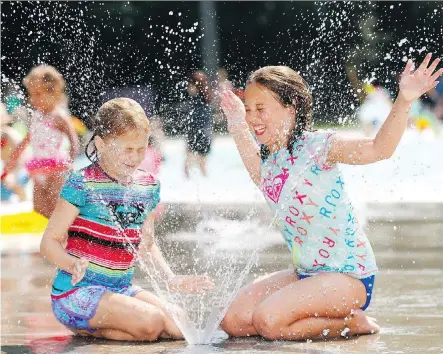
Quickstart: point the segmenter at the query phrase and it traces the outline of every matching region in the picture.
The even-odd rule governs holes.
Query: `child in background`
[[[24,201],[26,199],[26,195],[24,187],[29,180],[29,177],[26,172],[22,170],[20,164],[17,164],[16,168],[7,175],[1,182],[1,202],[9,201],[14,194],[17,195],[20,201]],[[19,133],[9,126],[12,121],[12,117],[7,112],[5,105],[1,102],[0,107],[1,131],[1,156],[2,162],[9,160],[12,153],[16,148],[20,140]]]
[[[154,176],[138,167],[146,155],[150,130],[147,117],[139,104],[129,98],[117,98],[107,102],[98,110],[93,137],[87,147],[86,154],[92,164],[71,174],[63,187],[55,209],[41,242],[41,254],[59,268],[52,287],[52,308],[57,319],[76,333],[117,340],[129,340],[152,341],[161,337],[182,338],[182,334],[165,309],[166,304],[155,295],[131,284],[137,257],[153,263],[162,279],[167,279],[170,290],[194,293],[204,291],[214,284],[205,276],[175,276],[165,261],[154,239],[154,218],[153,211],[160,199],[160,184]],[[63,247],[67,237],[67,247]]]
[[[149,117],[150,134],[145,158],[140,165],[139,168],[145,170],[150,173],[156,177],[160,171],[161,165],[164,159],[162,146],[165,138],[163,127],[160,117],[156,116]]]
[[[366,96],[362,104],[359,108],[357,114],[362,126],[364,135],[368,137],[374,136],[388,116],[392,108],[392,102],[388,92],[378,83],[373,81],[372,83],[363,85],[366,95]]]
[[[392,156],[407,126],[409,110],[412,102],[437,85],[437,79],[443,72],[443,68],[435,72],[439,59],[430,64],[432,54],[428,54],[418,70],[412,71],[413,62],[409,60],[402,76],[399,93],[390,113],[375,138],[350,139],[331,132],[311,131],[312,98],[307,85],[300,75],[288,67],[274,66],[261,68],[251,75],[245,93],[245,104],[231,92],[224,92],[222,105],[228,120],[228,126],[244,163],[252,179],[263,193],[292,255],[295,269],[281,271],[242,289],[223,319],[222,328],[231,336],[246,336],[259,335],[272,340],[298,340],[374,333],[380,330],[375,320],[365,315],[364,311],[370,304],[377,267],[371,246],[355,215],[354,209],[346,193],[346,184],[337,163],[356,165],[374,163]],[[261,144],[259,149],[250,133],[251,129]]]
[[[65,82],[62,76],[54,67],[46,65],[39,65],[31,70],[24,80],[24,84],[28,92],[30,104],[34,110],[30,118],[28,134],[12,153],[10,159],[6,164],[2,176],[2,180],[14,169],[20,156],[27,146],[31,143],[33,158],[26,163],[26,167],[34,183],[34,209],[45,217],[49,218],[55,206],[56,200],[65,179],[66,174],[71,167],[78,150],[78,139],[67,108],[67,98],[65,92]],[[70,144],[69,155],[65,150],[63,146],[64,137],[68,137]]]
[[[160,170],[163,160],[157,139],[152,135],[150,135],[146,152],[145,158],[139,166],[139,168],[151,174],[156,178],[160,172]],[[154,211],[156,221],[158,222],[161,220],[162,216],[166,209],[166,205],[160,201],[157,205]],[[151,119],[150,126],[151,126],[153,121]]]

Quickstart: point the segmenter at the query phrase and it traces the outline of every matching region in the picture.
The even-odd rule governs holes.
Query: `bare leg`
[[[188,179],[189,177],[189,170],[193,162],[193,158],[192,153],[188,150],[186,150],[185,160],[185,164],[184,169],[185,175]]]
[[[206,177],[207,173],[206,164],[206,156],[200,155],[199,157],[198,155],[198,160],[199,164],[202,174],[202,175]]]
[[[99,329],[92,334],[97,337],[102,337],[110,339],[129,340],[150,341],[157,340],[161,333],[165,331],[165,317],[162,311],[157,307],[133,297],[108,292],[101,299],[97,310],[93,318],[89,320],[89,327]]]
[[[379,331],[379,327],[371,319],[367,318],[359,308],[363,306],[366,301],[366,289],[361,281],[346,275],[337,273],[329,273],[315,276],[291,284],[276,292],[261,303],[256,309],[253,315],[253,325],[259,334],[268,339],[298,340],[310,338],[333,337],[343,335],[375,333]]]
[[[162,334],[161,337],[179,339],[183,339],[183,335],[175,323],[175,321],[169,315],[166,310],[166,303],[155,295],[145,290],[135,295],[136,299],[146,302],[158,308],[164,313],[165,319],[165,333]],[[183,310],[177,308],[175,312],[182,312]]]
[[[299,278],[293,269],[274,273],[260,280],[241,289],[238,295],[230,307],[221,324],[222,329],[232,336],[249,336],[258,335],[252,321],[254,311],[262,302],[276,292],[290,284],[297,282]]]
[[[51,216],[57,202],[57,200],[66,178],[66,173],[62,172],[59,172],[48,175],[44,184],[45,191],[45,214],[41,214],[48,218]]]
[[[377,333],[379,330],[379,326],[377,325],[375,320],[365,315],[361,309],[353,310],[347,317],[335,319],[336,318],[314,317],[306,318],[298,321],[291,325],[284,337],[287,340],[298,340],[306,338],[314,339],[343,336],[349,336],[357,334],[362,334]]]
[[[130,341],[134,341],[137,339],[136,338],[128,333],[122,331],[110,329],[99,329],[92,333],[88,331],[84,330],[75,330],[71,329],[71,331],[75,333],[77,335],[87,337],[92,337],[103,338],[107,339],[123,341],[124,340]]]
[[[33,177],[34,184],[33,189],[33,200],[34,210],[42,215],[46,217],[48,217],[45,203],[46,203],[46,188],[44,182],[46,181],[42,181],[40,177],[36,176],[38,177]],[[46,177],[41,177],[44,178]]]

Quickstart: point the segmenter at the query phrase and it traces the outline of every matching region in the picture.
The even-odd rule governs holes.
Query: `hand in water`
[[[89,264],[89,261],[83,258],[81,258],[76,260],[73,267],[71,283],[74,286],[83,279],[84,276],[87,268]]]
[[[243,130],[248,127],[245,118],[246,114],[244,105],[240,98],[235,95],[231,90],[225,90],[220,93],[221,102],[220,104],[223,111],[227,119],[228,126],[228,130],[233,133],[239,130]]]
[[[435,59],[429,67],[429,65],[432,55],[429,53],[425,58],[417,70],[412,71],[413,64],[412,60],[409,59],[401,78],[399,86],[400,86],[400,94],[405,100],[412,101],[418,98],[433,88],[439,83],[436,81],[443,72],[443,68],[434,73],[435,70],[440,61],[440,58]]]
[[[209,290],[213,288],[214,284],[207,275],[178,275],[171,279],[168,284],[169,290],[174,292],[189,293],[204,293]]]

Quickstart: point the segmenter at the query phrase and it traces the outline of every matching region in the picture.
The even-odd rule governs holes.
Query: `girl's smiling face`
[[[252,82],[246,87],[245,94],[245,100],[246,120],[249,126],[254,133],[260,144],[264,144],[273,152],[277,151],[286,145],[290,134],[295,124],[295,110],[294,106],[284,106],[279,100],[277,94],[262,85]]]

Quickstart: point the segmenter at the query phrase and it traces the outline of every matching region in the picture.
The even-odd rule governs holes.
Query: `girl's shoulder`
[[[320,129],[319,130],[307,131],[303,133],[304,140],[308,141],[313,141],[318,140],[325,139],[335,134],[336,132],[332,130],[328,130]]]
[[[328,130],[319,130],[312,132],[307,132],[305,139],[307,150],[306,148],[307,156],[308,160],[313,162],[323,170],[331,170],[336,164],[328,164],[328,157],[329,151],[333,143],[336,132]]]
[[[301,143],[308,146],[307,147],[311,149],[314,148],[314,149],[324,145],[330,144],[330,143],[336,132],[331,130],[316,130],[314,131],[309,131],[305,132],[300,140],[300,144]]]

